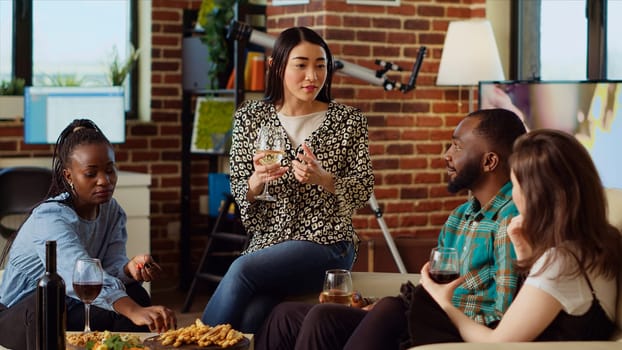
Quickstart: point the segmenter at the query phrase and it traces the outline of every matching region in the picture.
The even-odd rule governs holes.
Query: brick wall
[[[401,0],[401,6],[348,5],[345,0],[310,0],[309,5],[268,6],[268,32],[275,36],[284,28],[295,25],[305,25],[317,30],[328,42],[334,55],[340,59],[375,70],[374,59],[382,59],[401,65],[407,72],[388,75],[393,79],[406,83],[420,47],[425,45],[428,51],[420,72],[415,90],[407,93],[388,91],[351,77],[336,76],[333,94],[338,101],[359,107],[369,118],[370,146],[376,179],[375,195],[384,213],[384,219],[400,250],[409,272],[417,272],[449,211],[464,199],[446,193],[444,164],[441,155],[454,127],[467,111],[467,104],[458,105],[458,89],[434,86],[445,32],[450,20],[485,17],[485,0]],[[151,122],[127,121],[127,143],[115,146],[119,169],[152,174],[151,195],[151,228],[152,252],[168,272],[169,282],[175,282],[179,276],[179,233],[177,225],[180,218],[182,73],[181,69],[182,15],[184,9],[199,9],[201,0],[152,0],[152,81]],[[364,242],[356,270],[397,271],[386,248],[383,236],[373,212],[368,207],[360,210],[353,220]],[[199,214],[198,195],[207,193],[207,176],[210,159],[196,156],[192,163],[192,176],[193,264],[197,263],[204,245],[208,218]],[[2,123],[0,130],[0,157],[20,157],[51,156],[51,147],[23,144],[23,123],[15,121]],[[467,91],[463,89],[462,101],[468,101]]]
[[[345,0],[311,1],[308,5],[268,6],[268,32],[275,36],[284,28],[297,25],[308,26],[318,31],[327,41],[335,57],[376,71],[375,58],[399,64],[406,72],[388,74],[390,78],[406,84],[420,47],[425,45],[427,53],[417,80],[416,89],[410,92],[385,91],[379,86],[375,86],[352,77],[337,75],[333,85],[334,97],[341,102],[359,107],[369,119],[370,147],[376,180],[374,193],[384,213],[383,217],[409,272],[418,272],[450,210],[465,199],[449,194],[446,190],[445,165],[442,154],[450,139],[453,128],[468,111],[468,102],[459,106],[458,89],[435,86],[445,33],[450,21],[485,16],[485,0],[439,1],[401,0],[399,6],[348,5]],[[369,208],[363,208],[354,220],[363,241],[374,241],[370,248],[363,244],[361,257],[354,268],[361,269],[373,268],[380,271],[397,271],[380,230],[377,220]],[[468,92],[463,88],[462,101],[468,101]],[[371,264],[366,257],[373,253],[373,260]]]

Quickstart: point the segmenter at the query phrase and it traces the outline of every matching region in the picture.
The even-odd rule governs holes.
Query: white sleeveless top
[[[575,277],[563,276],[559,276],[560,272],[570,264],[577,265],[576,260],[571,257],[567,259],[556,258],[549,267],[537,276],[529,275],[524,283],[540,289],[546,292],[559,301],[566,313],[575,316],[583,315],[590,308],[593,298],[588,284],[583,274]],[[616,296],[617,286],[616,278],[608,279],[601,275],[597,275],[592,272],[587,273],[594,290],[597,298],[610,319],[615,319]],[[555,254],[555,247],[546,252],[542,257],[535,262],[530,271],[535,272],[540,269],[548,255]]]

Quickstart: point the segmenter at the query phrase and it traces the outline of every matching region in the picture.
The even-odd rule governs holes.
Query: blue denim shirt
[[[54,239],[57,243],[57,273],[64,279],[67,296],[80,300],[73,290],[72,279],[74,263],[78,258],[87,257],[100,258],[104,272],[104,284],[101,292],[92,304],[114,312],[112,305],[116,300],[126,296],[124,284],[133,280],[125,275],[124,267],[129,260],[126,254],[126,214],[114,198],[108,202],[100,205],[97,218],[93,220],[84,220],[70,207],[56,201],[46,201],[36,208],[20,229],[11,248],[0,288],[0,302],[9,307],[20,301],[23,297],[35,291],[38,281],[45,272],[45,241]],[[66,193],[53,199],[60,199],[68,197]]]

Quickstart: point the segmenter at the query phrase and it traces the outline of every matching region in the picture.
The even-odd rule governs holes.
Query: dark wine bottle
[[[65,344],[66,316],[65,293],[66,293],[64,280],[57,274],[56,267],[56,241],[46,241],[46,272],[39,281],[37,286],[36,293],[37,300],[36,311],[37,326],[36,329],[36,346],[37,350],[65,350]]]

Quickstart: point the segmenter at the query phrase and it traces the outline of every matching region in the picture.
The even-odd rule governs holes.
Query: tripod
[[[407,271],[404,265],[398,250],[385,222],[383,216],[383,214],[374,195],[373,192],[369,200],[369,204],[371,208],[374,212],[386,242],[400,273],[404,274],[408,272]]]

